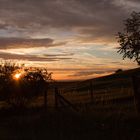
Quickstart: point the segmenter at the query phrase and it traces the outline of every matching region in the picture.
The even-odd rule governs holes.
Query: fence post
[[[47,109],[47,101],[48,103],[47,98],[47,88],[44,92],[44,107],[46,111]]]
[[[91,100],[91,104],[93,101],[93,85],[91,80],[90,85],[90,92]]]
[[[55,87],[55,107],[57,110],[58,106],[58,98],[59,92],[57,87]]]
[[[140,114],[140,75],[136,75],[138,76],[133,76],[132,79],[133,83],[134,97],[134,101],[138,114]]]

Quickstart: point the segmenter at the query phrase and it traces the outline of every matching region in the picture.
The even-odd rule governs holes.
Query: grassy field
[[[66,140],[64,139],[71,140],[79,139],[83,140],[88,139],[88,140],[93,139],[105,140],[103,139],[111,140],[113,139],[118,140],[139,140],[140,138],[139,131],[140,133],[140,120],[138,116],[132,116],[128,118],[125,114],[127,110],[121,110],[121,112],[117,112],[114,110],[109,110],[112,112],[106,112],[106,110],[98,111],[96,110],[102,108],[98,107],[92,113],[88,112],[87,112],[83,114],[79,114],[72,112],[69,110],[60,110],[62,109],[56,110],[49,110],[46,112],[40,108],[19,111],[18,112],[14,110],[8,112],[8,113],[4,111],[2,113],[1,111],[0,122],[0,138],[1,140],[8,139],[44,139],[53,139]],[[128,105],[126,108],[128,109]]]
[[[107,76],[100,78],[83,81],[69,82],[58,82],[57,86],[60,91],[61,95],[71,103],[78,108],[79,112],[75,111],[68,106],[64,106],[61,104],[59,104],[59,108],[55,109],[55,102],[54,89],[50,89],[48,93],[48,106],[47,110],[43,108],[44,100],[43,96],[39,96],[38,98],[31,102],[29,106],[25,109],[26,108],[17,109],[13,108],[9,108],[5,102],[0,102],[1,109],[0,112],[0,140],[11,139],[31,139],[36,140],[40,139],[75,140],[91,140],[95,139],[100,140],[140,140],[140,116],[137,111],[135,106],[133,86],[131,77],[135,74],[139,74],[140,69],[135,69]],[[92,84],[93,99],[91,97],[91,82]]]

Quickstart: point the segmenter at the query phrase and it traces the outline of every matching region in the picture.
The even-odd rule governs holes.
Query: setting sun
[[[21,77],[21,73],[18,73],[14,75],[15,80],[16,79],[19,79]]]

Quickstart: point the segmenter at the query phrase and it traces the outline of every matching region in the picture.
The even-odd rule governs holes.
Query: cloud
[[[61,78],[65,75],[69,75],[68,79],[69,78],[76,77],[80,76],[85,78],[89,76],[99,75],[106,74],[107,71],[112,72],[116,68],[129,68],[135,66],[128,63],[119,63],[120,60],[117,54],[113,48],[117,46],[116,33],[123,29],[123,20],[130,16],[131,11],[139,11],[140,4],[140,0],[0,0],[0,58],[4,59],[36,61],[43,61],[42,64],[49,61],[51,62],[46,64],[56,72],[61,71]],[[69,55],[65,53],[63,53],[68,51]],[[59,68],[56,71],[55,68]],[[86,69],[79,69],[84,68]]]
[[[65,42],[61,42],[55,43],[53,39],[49,38],[38,39],[24,38],[0,38],[0,49],[10,49],[17,48],[15,49],[21,48],[25,48],[40,47],[46,47],[59,46],[64,45],[67,43]]]
[[[28,55],[24,54],[26,55],[8,53],[4,52],[0,52],[0,57],[1,59],[10,60],[18,60],[33,61],[43,61],[41,62],[46,61],[44,62],[52,61],[67,60],[72,58],[70,56],[66,56],[62,54],[63,55],[58,54],[57,56],[57,54],[53,55],[49,55],[45,56],[44,54],[44,56],[36,55],[32,55],[26,54]]]
[[[65,0],[36,0],[0,0],[0,29],[7,30],[7,32],[18,32],[26,36],[30,36],[35,33],[41,33],[48,34],[52,28],[55,34],[55,30],[59,31],[66,30],[74,32],[77,34],[95,39],[100,37],[105,40],[107,38],[113,38],[116,33],[122,28],[122,21],[129,16],[130,12],[134,10],[138,11],[140,5],[140,1],[136,0],[132,1],[128,0],[100,0],[102,1],[96,0],[73,0],[69,1]]]
[[[84,77],[89,76],[102,75],[109,73],[113,73],[116,69],[110,69],[109,68],[102,70],[103,69],[93,70],[83,70],[85,71],[82,70],[74,73],[74,74],[68,76],[71,77]]]

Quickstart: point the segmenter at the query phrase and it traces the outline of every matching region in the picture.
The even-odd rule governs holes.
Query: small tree
[[[24,67],[24,65],[20,65],[14,64],[10,62],[6,62],[1,64],[0,65],[0,97],[4,100],[11,105],[15,107],[24,107],[30,101],[35,98],[43,92],[47,87],[50,80],[51,82],[51,73],[48,73],[47,69],[45,68],[28,67]],[[19,78],[15,77],[16,74],[20,74],[20,76]],[[18,79],[15,79],[16,78]]]
[[[11,85],[12,73],[21,67],[19,66],[21,65],[17,65],[14,63],[9,62],[11,61],[4,61],[0,63],[0,99],[6,99],[9,95],[9,90],[10,90],[9,86]]]
[[[124,23],[125,27],[123,32],[119,32],[118,35],[118,41],[120,45],[118,53],[123,54],[123,59],[125,58],[134,59],[138,64],[139,66],[140,64],[140,11],[139,13],[135,12],[132,12],[131,15],[131,17],[125,20]]]
[[[122,69],[118,69],[114,72],[117,73],[123,72],[123,70]]]

